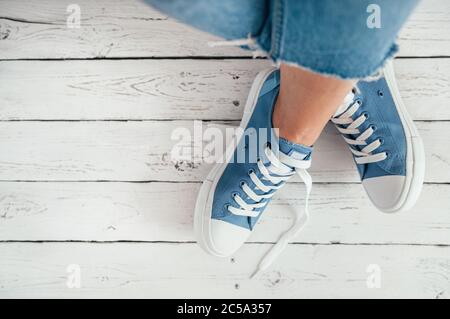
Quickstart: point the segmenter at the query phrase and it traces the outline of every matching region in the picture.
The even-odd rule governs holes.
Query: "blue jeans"
[[[363,78],[373,75],[391,57],[397,52],[396,35],[419,0],[244,0],[145,0],[159,10],[181,21],[203,30],[231,40],[250,37],[258,47],[277,63],[286,63],[298,66],[320,73],[345,78]]]

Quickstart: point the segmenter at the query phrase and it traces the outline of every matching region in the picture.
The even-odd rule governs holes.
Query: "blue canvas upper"
[[[366,141],[368,145],[379,138],[382,142],[381,146],[376,149],[374,153],[386,152],[387,158],[379,162],[366,164],[358,164],[357,167],[362,179],[390,175],[406,175],[406,154],[407,148],[406,139],[403,126],[400,118],[393,98],[386,81],[384,77],[378,80],[369,82],[361,81],[357,84],[358,91],[354,97],[361,102],[361,106],[353,116],[354,120],[362,114],[366,114],[367,120],[358,128],[362,132],[371,126],[375,131]],[[363,146],[354,146],[356,149],[361,150]]]
[[[228,205],[238,207],[233,198],[234,193],[238,194],[249,203],[254,203],[254,201],[246,196],[241,187],[241,183],[245,182],[254,190],[256,194],[261,195],[261,191],[256,188],[249,175],[250,170],[254,172],[260,177],[260,173],[257,167],[256,161],[250,161],[251,156],[250,153],[249,140],[246,134],[243,135],[233,155],[233,160],[228,163],[226,168],[217,184],[214,195],[212,211],[212,218],[228,222],[251,230],[261,215],[257,217],[238,216],[231,213],[227,210]],[[256,129],[258,157],[266,164],[266,159],[262,151],[267,143],[277,141],[278,150],[290,156],[294,152],[309,157],[312,148],[293,143],[281,138],[275,138],[272,128],[272,116],[273,110],[279,90],[279,71],[274,71],[266,80],[262,87],[253,113],[247,125],[246,130],[252,134],[250,129]],[[238,151],[245,155],[245,162],[238,163]],[[259,129],[266,129],[267,135],[261,136],[257,133]],[[258,209],[262,212],[267,205],[264,208]],[[270,198],[263,201],[270,201]]]

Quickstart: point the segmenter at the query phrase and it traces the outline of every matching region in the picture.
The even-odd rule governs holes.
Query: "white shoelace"
[[[305,206],[303,214],[301,210],[296,211],[295,219],[291,227],[278,239],[276,243],[261,260],[251,277],[251,279],[267,269],[286,247],[291,240],[301,231],[306,224],[309,218],[308,202],[312,186],[312,179],[307,170],[311,164],[311,160],[305,160],[295,159],[278,151],[279,157],[276,156],[268,146],[264,151],[271,165],[265,166],[260,159],[257,164],[259,170],[263,176],[263,180],[272,184],[270,185],[265,184],[252,170],[250,173],[250,177],[256,188],[264,193],[257,195],[245,182],[240,186],[247,196],[256,203],[251,204],[247,203],[237,194],[234,197],[235,202],[239,205],[240,209],[229,205],[228,211],[235,215],[253,217],[257,217],[260,213],[259,209],[264,207],[268,202],[263,200],[271,198],[278,189],[285,185],[285,182],[297,173],[305,184],[306,190]],[[209,47],[228,46],[247,46],[252,50],[253,58],[260,57],[266,57],[267,53],[260,49],[253,38],[249,35],[247,39],[240,39],[224,41],[208,42]]]
[[[270,164],[266,166],[260,159],[257,163],[259,171],[262,175],[261,179],[253,170],[249,172],[250,177],[256,188],[264,194],[256,194],[254,190],[245,183],[241,183],[241,188],[247,196],[256,203],[249,204],[236,193],[233,198],[240,208],[229,206],[228,209],[231,214],[242,216],[257,217],[260,213],[259,209],[264,207],[268,202],[264,200],[271,198],[277,190],[284,186],[287,180],[297,173],[305,184],[306,190],[305,208],[303,215],[301,210],[297,210],[293,225],[279,238],[277,242],[263,258],[260,262],[257,268],[251,277],[253,277],[267,269],[271,264],[285,248],[290,241],[301,231],[309,218],[308,203],[310,193],[312,186],[312,181],[311,177],[307,171],[311,164],[310,160],[299,160],[279,152],[278,158],[272,151],[268,145],[264,151]]]
[[[359,135],[354,139],[344,136],[343,137],[351,151],[355,156],[355,160],[357,164],[363,164],[379,162],[387,158],[387,152],[373,153],[382,144],[382,140],[378,139],[368,144],[366,141],[374,132],[376,128],[374,126],[370,126],[365,130],[362,133],[359,128],[368,118],[365,112],[355,119],[351,118],[361,106],[361,102],[355,99],[355,95],[352,91],[345,99],[345,101],[351,101],[345,112],[331,119],[340,133],[348,135]],[[365,146],[359,151],[351,146]]]

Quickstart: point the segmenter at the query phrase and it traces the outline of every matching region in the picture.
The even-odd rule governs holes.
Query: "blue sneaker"
[[[203,183],[198,196],[195,209],[194,226],[198,243],[205,251],[215,256],[226,257],[237,251],[248,238],[276,191],[282,187],[288,179],[297,173],[305,183],[308,198],[312,183],[311,179],[306,170],[310,165],[311,148],[290,142],[282,138],[278,139],[272,126],[272,114],[279,89],[279,71],[275,69],[269,69],[258,74],[250,91],[240,126],[240,133],[236,134],[236,143],[228,144],[225,160],[221,163],[216,164]],[[307,220],[308,212],[306,207],[304,214],[299,213],[293,226],[284,234],[259,265],[258,271],[262,271],[270,264],[286,245],[299,231]]]
[[[384,77],[376,81],[371,82],[359,81],[357,86],[346,98],[343,104],[331,120],[349,145],[350,150],[353,154],[364,187],[370,199],[377,208],[384,212],[396,212],[408,210],[414,205],[420,194],[424,178],[425,164],[425,155],[422,141],[414,124],[409,116],[400,96],[395,79],[392,63],[388,63],[383,72]]]

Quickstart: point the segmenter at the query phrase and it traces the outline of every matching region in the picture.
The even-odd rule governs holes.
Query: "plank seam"
[[[146,56],[124,57],[96,57],[74,58],[0,58],[0,62],[19,61],[63,61],[73,61],[118,60],[219,60],[255,60],[253,59],[262,60],[269,60],[264,57],[258,57],[254,58],[250,55],[246,56],[204,56],[200,55],[198,56]],[[420,56],[405,55],[395,57],[395,59],[445,59],[450,58],[450,55],[442,55]]]
[[[28,20],[24,19],[13,18],[5,17],[0,16],[0,20],[5,20],[13,22],[24,23],[34,24],[45,25],[58,25],[62,26],[65,24],[58,23],[35,21]]]
[[[222,119],[218,118],[210,119],[188,118],[183,118],[179,119],[76,119],[31,119],[1,119],[0,123],[17,122],[59,122],[63,123],[68,122],[170,122],[193,121],[201,121],[206,123],[215,122],[222,122],[225,124],[233,124],[237,126],[239,123],[239,119]],[[414,120],[414,122],[421,123],[445,123],[450,122],[450,119],[440,119],[438,120]]]
[[[0,180],[0,183],[121,183],[140,184],[161,183],[184,184],[199,184],[203,181],[196,181],[188,180],[184,181],[156,180],[129,181],[125,180]],[[313,182],[314,185],[360,185],[362,182]],[[450,182],[424,182],[423,185],[450,185]],[[289,184],[297,184],[304,185],[302,182],[290,181]]]
[[[107,60],[126,60],[124,61],[133,60],[220,60],[251,60],[255,59],[262,60],[267,60],[267,58],[262,57],[258,57],[254,58],[250,55],[248,56],[148,56],[126,57],[98,57],[76,58],[12,58],[0,58],[0,61],[8,62],[11,61],[40,61],[44,62],[49,61],[51,62],[56,61],[91,61],[100,60],[98,61]]]
[[[109,241],[93,240],[0,240],[0,244],[13,244],[17,243],[38,244],[49,244],[53,243],[58,244],[79,243],[84,244],[117,244],[121,243],[138,244],[156,244],[179,245],[189,245],[198,244],[194,241],[172,241],[156,240],[152,241],[138,240],[113,240]],[[393,246],[434,247],[449,248],[450,244],[438,244],[416,243],[374,243],[365,242],[357,243],[335,242],[324,243],[314,242],[293,242],[288,245],[309,246]],[[275,244],[275,242],[269,241],[257,241],[255,242],[248,242],[243,245],[264,245]]]

